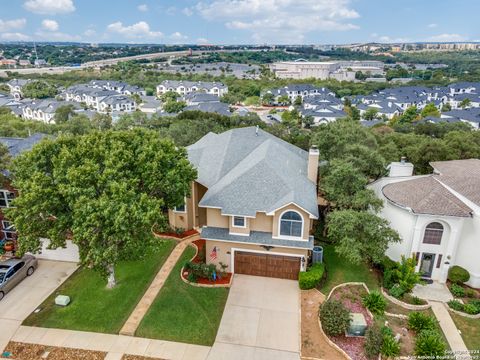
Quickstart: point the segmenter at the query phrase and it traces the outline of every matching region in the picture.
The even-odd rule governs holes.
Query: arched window
[[[434,244],[439,245],[441,242],[442,237],[444,228],[443,225],[437,222],[432,222],[426,226],[423,241],[423,243],[428,244]]]
[[[303,218],[298,212],[294,211],[288,211],[281,215],[280,222],[280,236],[298,237],[302,237],[303,223]]]

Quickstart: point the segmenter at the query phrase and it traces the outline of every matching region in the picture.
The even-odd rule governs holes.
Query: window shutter
[[[442,259],[442,254],[439,254],[437,260],[436,268],[440,268]]]

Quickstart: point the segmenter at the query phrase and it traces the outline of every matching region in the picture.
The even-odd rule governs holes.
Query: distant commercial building
[[[289,61],[287,62],[278,62],[271,65],[271,70],[277,78],[292,79],[301,79],[314,78],[323,80],[328,79],[335,79],[339,81],[351,81],[355,80],[355,72],[360,71],[372,75],[381,75],[384,73],[383,68],[383,63],[380,61],[341,61],[319,62],[295,61]]]

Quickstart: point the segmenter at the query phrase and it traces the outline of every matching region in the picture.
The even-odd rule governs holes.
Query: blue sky
[[[0,0],[0,41],[31,40],[40,41],[124,42],[139,43],[156,43],[263,44],[323,44],[365,42],[455,41],[480,41],[480,26],[478,26],[480,0],[260,0]]]

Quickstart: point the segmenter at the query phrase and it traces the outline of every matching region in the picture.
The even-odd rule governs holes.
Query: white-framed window
[[[428,224],[425,229],[423,241],[424,244],[429,244],[440,245],[441,243],[442,238],[444,229],[443,225],[437,222],[433,222],[429,224]]]
[[[185,213],[186,213],[186,199],[184,199],[184,203],[181,205],[174,207],[174,212]]]
[[[242,216],[232,216],[232,227],[242,228],[246,228],[246,218]]]
[[[302,215],[297,212],[292,210],[288,210],[281,215],[279,223],[279,234],[281,237],[294,238],[301,238],[303,235],[303,219]]]
[[[15,197],[15,193],[12,192],[7,190],[0,190],[0,207],[10,207],[12,206],[11,202],[13,201]]]
[[[5,234],[5,238],[8,239],[14,239],[14,237],[16,230],[13,224],[10,222],[6,220],[2,220],[2,225],[3,231]]]

